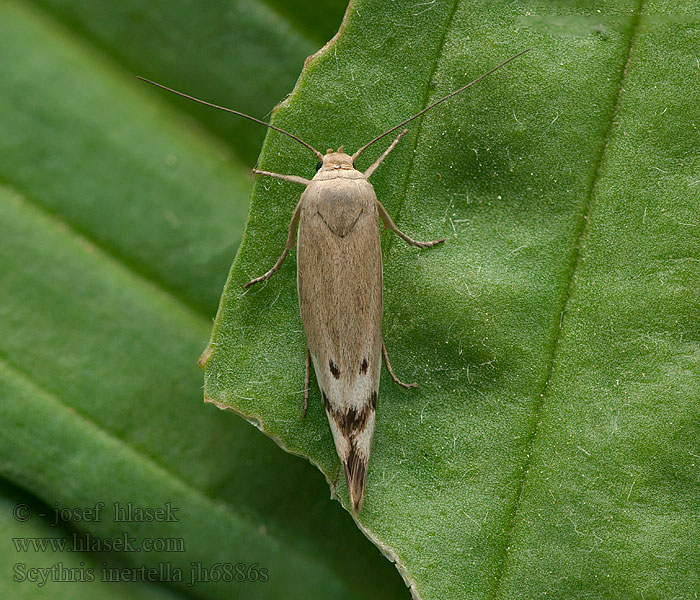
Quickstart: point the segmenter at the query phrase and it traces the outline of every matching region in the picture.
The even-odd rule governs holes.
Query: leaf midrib
[[[324,45],[324,40],[318,39],[313,39],[309,36],[307,31],[302,30],[297,24],[287,18],[271,3],[265,0],[255,0],[259,6],[263,6],[272,13],[280,20],[285,22],[297,35],[320,47]]]
[[[430,81],[433,79],[442,56],[447,36],[453,22],[456,11],[459,4],[459,0],[454,0],[449,15],[445,21],[445,25],[434,58],[429,75],[426,79],[426,83],[421,106],[427,106],[430,95]],[[425,117],[425,114],[419,118],[410,155],[408,167],[403,181],[399,204],[395,212],[394,221],[400,224],[400,217],[406,201],[409,183],[415,160],[417,154],[416,150],[420,137]],[[387,253],[389,252],[396,236],[391,236],[387,244]]]
[[[572,254],[564,288],[551,338],[548,365],[545,377],[538,390],[536,402],[532,417],[532,427],[525,446],[525,459],[511,515],[505,528],[505,537],[495,579],[493,596],[494,600],[499,597],[511,551],[512,536],[517,521],[529,475],[545,402],[548,395],[558,356],[568,308],[574,293],[576,273],[579,267],[584,249],[584,243],[590,224],[590,218],[604,160],[619,111],[628,69],[645,5],[645,0],[638,0],[637,9],[632,16],[629,31],[629,40],[625,60],[619,76],[615,104],[605,131],[587,192],[573,237]]]
[[[92,45],[102,54],[129,72],[133,71],[135,66],[132,62],[126,59],[109,45],[101,41],[98,37],[90,35],[89,31],[78,22],[71,18],[61,14],[51,5],[44,5],[38,0],[27,0],[35,9],[40,10],[55,22],[60,24],[71,33],[73,39],[79,43]],[[178,113],[194,119],[199,123],[201,127],[218,140],[225,144],[235,159],[243,164],[245,163],[237,146],[230,144],[230,140],[221,135],[221,130],[212,126],[206,121],[202,121],[197,112],[191,113],[182,109],[182,105],[173,94],[165,94],[165,101]],[[286,24],[293,32],[313,45],[322,45],[323,43],[308,36],[307,32],[303,31],[270,4],[262,0],[251,0],[274,15],[278,19]]]
[[[161,297],[175,305],[176,310],[181,311],[202,327],[202,334],[206,336],[209,326],[209,319],[203,310],[196,307],[177,295],[174,291],[167,288],[157,279],[148,277],[119,255],[109,251],[101,242],[78,228],[71,222],[65,219],[62,214],[51,211],[39,201],[35,199],[22,187],[0,175],[0,185],[11,192],[17,199],[21,198],[21,203],[37,212],[41,218],[52,225],[55,230],[60,230],[62,234],[67,234],[76,245],[83,248],[87,245],[96,250],[101,258],[115,267],[127,273],[143,289],[152,297]]]
[[[39,384],[28,374],[23,371],[5,356],[0,355],[0,362],[17,380],[26,382],[33,389],[56,404],[61,411],[69,412],[72,417],[76,417],[116,444],[124,448],[144,464],[157,471],[162,473],[165,479],[170,480],[191,496],[207,504],[212,512],[218,510],[224,512],[235,524],[252,532],[256,533],[261,525],[253,522],[248,518],[230,510],[230,504],[221,501],[206,494],[141,450],[128,443],[90,418],[80,411],[65,403],[62,398]],[[269,536],[271,540],[281,548],[287,548],[286,552],[297,557],[302,557],[305,561],[330,574],[331,572],[326,565],[318,562],[316,558],[297,547],[292,547],[286,542],[276,537]],[[343,587],[347,585],[341,578],[335,580]],[[14,486],[18,483],[10,480]],[[44,501],[47,499],[39,497]]]

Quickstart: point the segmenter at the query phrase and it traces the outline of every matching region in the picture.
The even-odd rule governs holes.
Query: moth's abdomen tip
[[[353,511],[356,515],[360,511],[362,507],[365,485],[368,459],[364,458],[353,448],[347,461],[343,462],[348,488],[349,496]]]
[[[354,499],[352,503],[353,513],[358,514],[361,510],[362,509],[363,497],[358,498],[360,499]]]
[[[357,488],[350,487],[350,501],[353,512],[357,514],[361,511],[363,503],[364,495],[364,482],[362,482],[362,489],[358,490]]]

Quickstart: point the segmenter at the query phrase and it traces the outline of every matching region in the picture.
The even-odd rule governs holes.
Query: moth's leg
[[[414,240],[399,230],[386,210],[379,200],[377,200],[377,204],[379,215],[386,228],[393,231],[409,244],[422,248],[431,247],[445,241],[445,237],[438,240],[423,242]]]
[[[381,163],[395,147],[408,130],[404,129],[397,137],[387,149],[364,173],[364,178],[369,178]]]
[[[299,176],[278,174],[257,169],[253,169],[254,173],[268,176],[274,178],[280,179],[288,182],[300,184],[306,186],[310,183],[310,180],[304,178]]]
[[[305,381],[304,390],[304,397],[303,418],[305,418],[307,413],[309,392],[310,374],[310,365],[311,361],[310,358],[310,354],[307,345],[306,354]]]
[[[388,371],[394,382],[403,387],[407,389],[414,388],[418,388],[418,384],[414,382],[414,383],[407,384],[399,380],[394,373],[391,364],[389,360],[388,355],[385,344],[382,338],[382,351],[384,360]]]
[[[290,222],[287,241],[283,252],[273,267],[268,272],[261,276],[248,282],[244,286],[246,289],[255,284],[268,279],[280,268],[289,251],[294,245],[296,231],[300,216],[300,212],[302,201],[300,200],[295,209]]]

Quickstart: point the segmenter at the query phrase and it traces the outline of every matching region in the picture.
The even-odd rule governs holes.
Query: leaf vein
[[[638,7],[631,20],[629,38],[625,61],[619,77],[615,104],[605,131],[591,180],[574,233],[572,251],[567,277],[553,330],[546,375],[538,391],[536,404],[533,411],[531,430],[525,445],[525,459],[513,508],[505,528],[503,547],[495,578],[493,598],[498,598],[510,555],[513,535],[526,487],[543,409],[549,390],[559,352],[567,309],[573,295],[576,273],[580,263],[593,205],[593,201],[601,174],[601,170],[615,123],[619,112],[624,85],[644,7],[644,0],[639,0]]]

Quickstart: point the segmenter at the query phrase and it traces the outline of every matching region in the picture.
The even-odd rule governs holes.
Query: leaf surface
[[[700,6],[658,2],[614,1],[599,9],[582,2],[394,2],[352,1],[339,37],[308,62],[294,92],[275,112],[273,122],[322,150],[344,144],[350,151],[527,46],[533,51],[412,124],[409,133],[372,178],[377,194],[401,229],[416,239],[449,238],[445,245],[422,252],[384,234],[384,334],[395,371],[402,379],[419,381],[419,391],[404,391],[383,378],[364,507],[357,524],[395,561],[417,598],[688,598],[699,589],[698,570],[698,324],[697,114],[700,97],[695,44]],[[345,504],[345,485],[315,382],[306,421],[301,419],[305,343],[297,305],[293,254],[270,281],[244,292],[242,284],[268,270],[283,248],[288,221],[301,189],[292,184],[261,178],[256,183],[246,233],[223,296],[212,337],[205,378],[206,398],[243,414],[286,448],[316,463]],[[261,169],[311,178],[316,160],[297,143],[270,131],[262,151]],[[363,169],[390,143],[386,140],[359,158]]]

